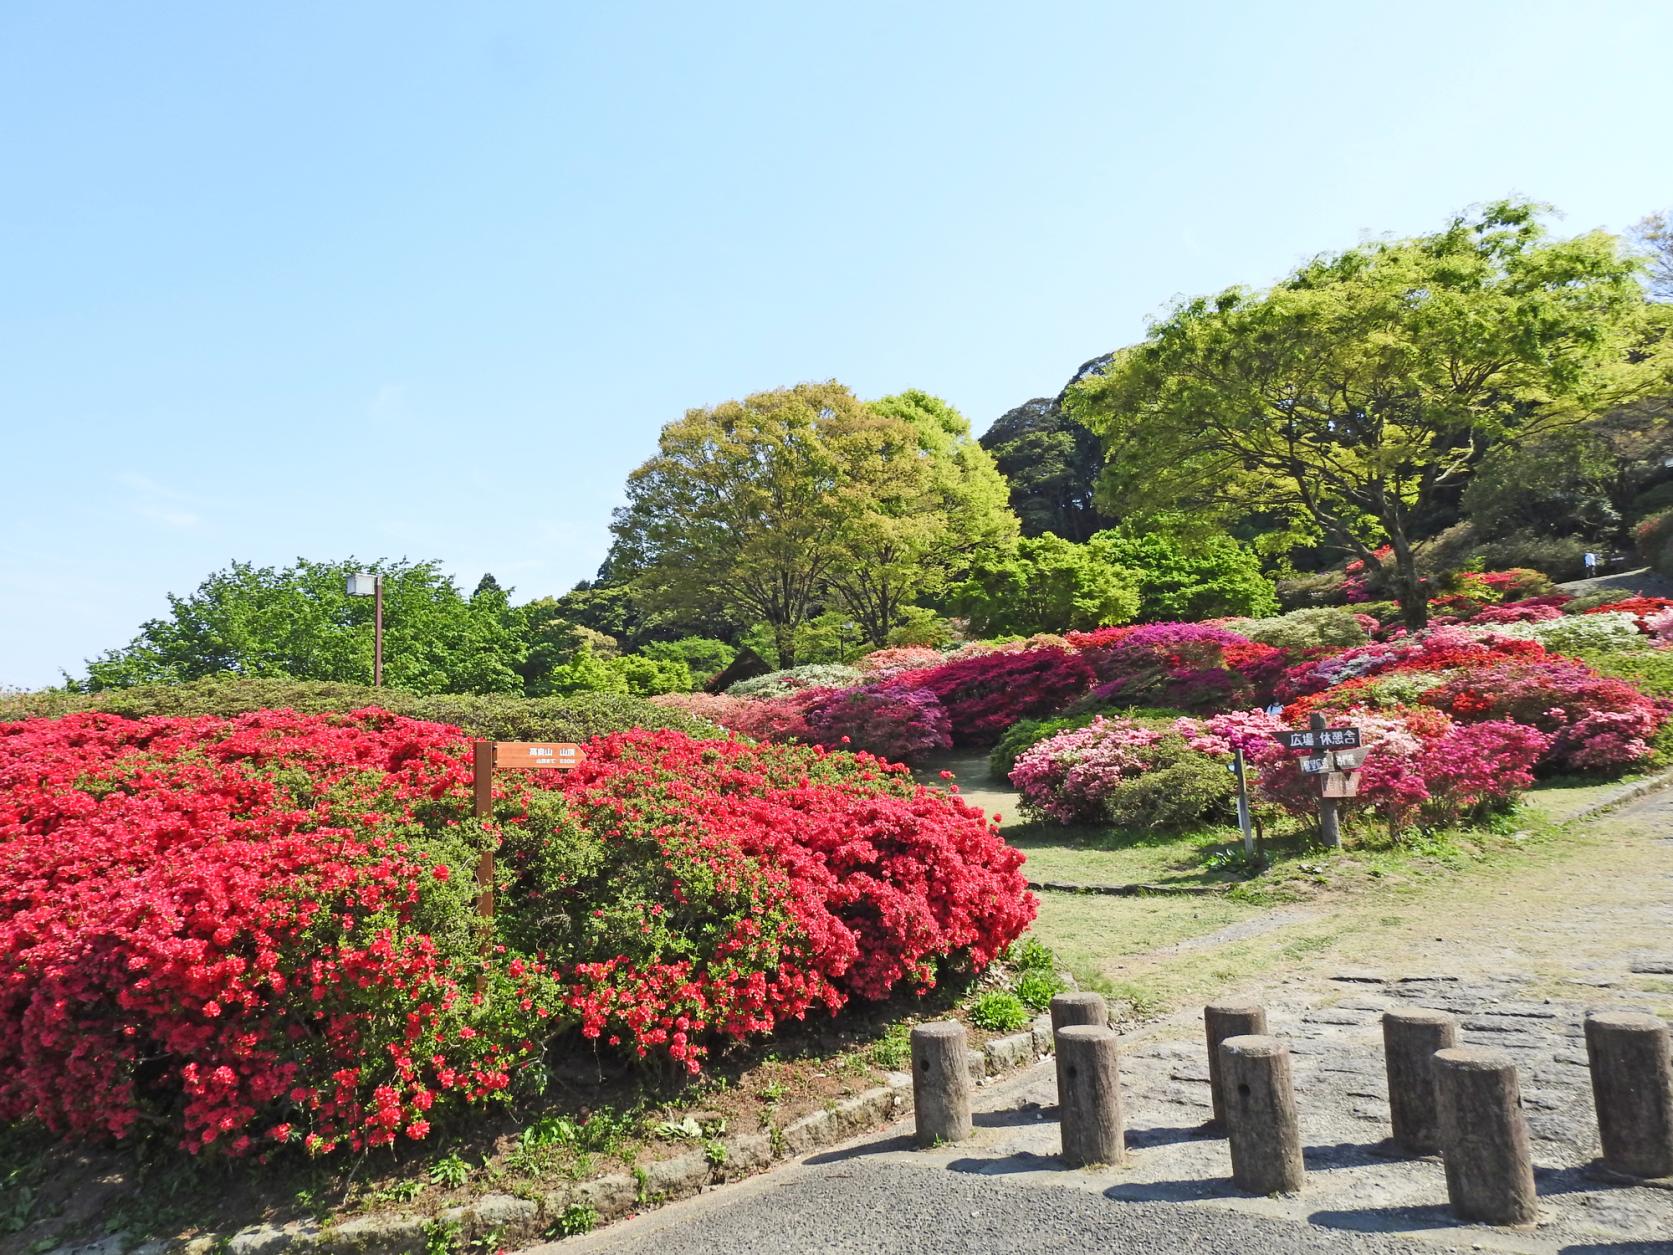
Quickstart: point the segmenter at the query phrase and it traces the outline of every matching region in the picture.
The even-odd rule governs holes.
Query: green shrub
[[[1020,720],[1005,731],[989,756],[988,765],[990,777],[1006,782],[1017,757],[1037,743],[1063,731],[1088,726],[1095,718],[1117,716],[1149,727],[1168,728],[1186,713],[1176,709],[1156,707],[1118,707],[1105,703],[1093,703],[1067,714],[1045,718]]]
[[[979,996],[969,1007],[969,1017],[977,1027],[996,1032],[1012,1032],[1024,1027],[1029,1021],[1028,1011],[1019,997],[1015,994],[1003,991],[992,991]]]
[[[1673,651],[1647,646],[1639,649],[1589,649],[1569,651],[1570,656],[1578,658],[1602,674],[1627,681],[1649,696],[1656,698],[1673,698]]]
[[[403,715],[458,726],[470,736],[498,740],[583,741],[593,736],[634,727],[673,729],[700,736],[718,735],[718,730],[706,722],[625,694],[585,692],[565,697],[528,698],[501,694],[416,695],[402,690],[332,682],[254,679],[225,674],[177,685],[151,684],[84,694],[56,690],[0,696],[0,721],[57,716],[81,710],[98,710],[130,717],[212,715],[230,716],[255,710],[287,708],[305,714],[341,712],[376,706]]]
[[[1064,982],[1054,973],[1048,970],[1034,969],[1023,972],[1014,986],[1014,991],[1021,1002],[1036,1012],[1048,1010],[1053,997],[1065,990]]]
[[[658,641],[648,643],[638,650],[639,656],[664,661],[677,661],[685,664],[694,678],[706,679],[722,672],[736,658],[737,650],[731,645],[718,639],[703,637],[687,637],[674,641]]]
[[[1555,581],[1579,578],[1584,572],[1583,554],[1589,549],[1597,547],[1575,536],[1548,536],[1527,532],[1514,532],[1502,537],[1482,542],[1477,549],[1483,570],[1498,570],[1530,568],[1543,573]]]
[[[1280,648],[1300,650],[1323,646],[1347,648],[1365,644],[1368,639],[1366,632],[1354,616],[1355,607],[1313,607],[1300,609],[1275,617],[1243,619],[1234,619],[1221,625],[1258,643]]]
[[[639,655],[629,655],[610,660],[608,666],[622,675],[628,693],[645,696],[674,692],[691,692],[694,686],[692,671],[683,660],[658,659]]]
[[[1223,762],[1190,749],[1181,738],[1167,737],[1151,750],[1151,767],[1109,793],[1105,801],[1109,822],[1119,828],[1178,830],[1193,827],[1230,811],[1235,795],[1235,780]]]
[[[1667,481],[1642,491],[1632,498],[1628,509],[1629,517],[1635,521],[1646,515],[1659,513],[1673,508],[1673,481]]]
[[[1012,943],[1002,955],[1003,963],[1020,972],[1037,971],[1054,972],[1057,966],[1056,957],[1050,948],[1033,935],[1029,934]]]

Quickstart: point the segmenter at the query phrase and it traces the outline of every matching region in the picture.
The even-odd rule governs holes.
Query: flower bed
[[[695,1072],[712,1044],[765,1032],[784,1019],[933,982],[942,963],[982,966],[1027,926],[1034,909],[1012,851],[979,812],[869,757],[639,731],[595,739],[579,771],[496,776],[495,822],[470,820],[470,755],[458,730],[366,710],[346,717],[263,712],[238,717],[129,720],[94,713],[0,725],[0,1121],[34,1117],[58,1132],[112,1139],[165,1130],[189,1149],[243,1154],[295,1140],[320,1153],[427,1137],[434,1119],[506,1095],[554,1036],[576,1032],[618,1049],[669,1058]],[[492,946],[482,949],[471,878],[480,849],[501,845]]]
[[[902,688],[921,688],[933,694],[948,715],[952,740],[959,745],[989,745],[1021,718],[1054,713],[1085,693],[1095,677],[1091,667],[1080,655],[1054,646],[1020,651],[979,654],[927,670],[899,674],[892,683]]]
[[[1020,753],[1009,778],[1020,791],[1026,813],[1064,823],[1105,822],[1127,827],[1178,829],[1200,822],[1228,808],[1234,785],[1223,763],[1213,761],[1177,732],[1147,727],[1129,720],[1099,716],[1086,726],[1061,731]]]

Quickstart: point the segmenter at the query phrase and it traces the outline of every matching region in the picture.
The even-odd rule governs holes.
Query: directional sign
[[[1368,748],[1364,747],[1336,751],[1332,755],[1337,770],[1351,770],[1356,769],[1363,765],[1368,755]]]
[[[1278,743],[1292,752],[1308,753],[1313,751],[1358,748],[1360,744],[1360,729],[1353,727],[1330,728],[1317,732],[1310,730],[1283,730],[1273,734]]]
[[[495,742],[494,768],[498,769],[517,768],[552,769],[568,770],[579,766],[585,760],[580,745],[572,743],[503,742]]]
[[[1298,763],[1302,774],[1318,774],[1327,772],[1333,769],[1332,755],[1325,754],[1299,758]]]

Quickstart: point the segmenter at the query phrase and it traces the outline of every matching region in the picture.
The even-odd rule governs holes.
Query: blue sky
[[[0,8],[0,448],[0,684],[51,684],[234,558],[270,563],[359,555],[440,559],[468,587],[487,569],[527,597],[562,591],[597,567],[624,477],[684,409],[806,379],[839,378],[865,397],[919,386],[949,398],[981,429],[1009,406],[1056,390],[1081,360],[1130,340],[1176,295],[1270,281],[1302,258],[1376,233],[1430,230],[1465,205],[1517,192],[1558,205],[1564,231],[1623,227],[1673,200],[1667,142],[1673,3],[1588,3],[774,4],[116,4],[11,0]]]

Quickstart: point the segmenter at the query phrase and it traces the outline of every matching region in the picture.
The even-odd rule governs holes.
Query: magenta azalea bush
[[[823,693],[805,709],[810,739],[827,747],[864,750],[893,761],[909,761],[927,752],[952,748],[951,727],[947,712],[931,691],[886,683]]]
[[[1093,693],[1101,701],[1175,706],[1191,710],[1213,710],[1265,701],[1287,656],[1282,650],[1255,642],[1231,630],[1207,624],[1159,623],[1130,628],[1107,629],[1072,637],[1101,682]]]
[[[953,742],[960,745],[991,745],[1007,727],[1023,718],[1055,713],[1086,693],[1095,678],[1091,667],[1079,654],[1055,647],[1008,652],[995,652],[973,656],[923,671],[905,673],[896,677],[893,683],[903,688],[921,688],[933,694],[948,715]]]

